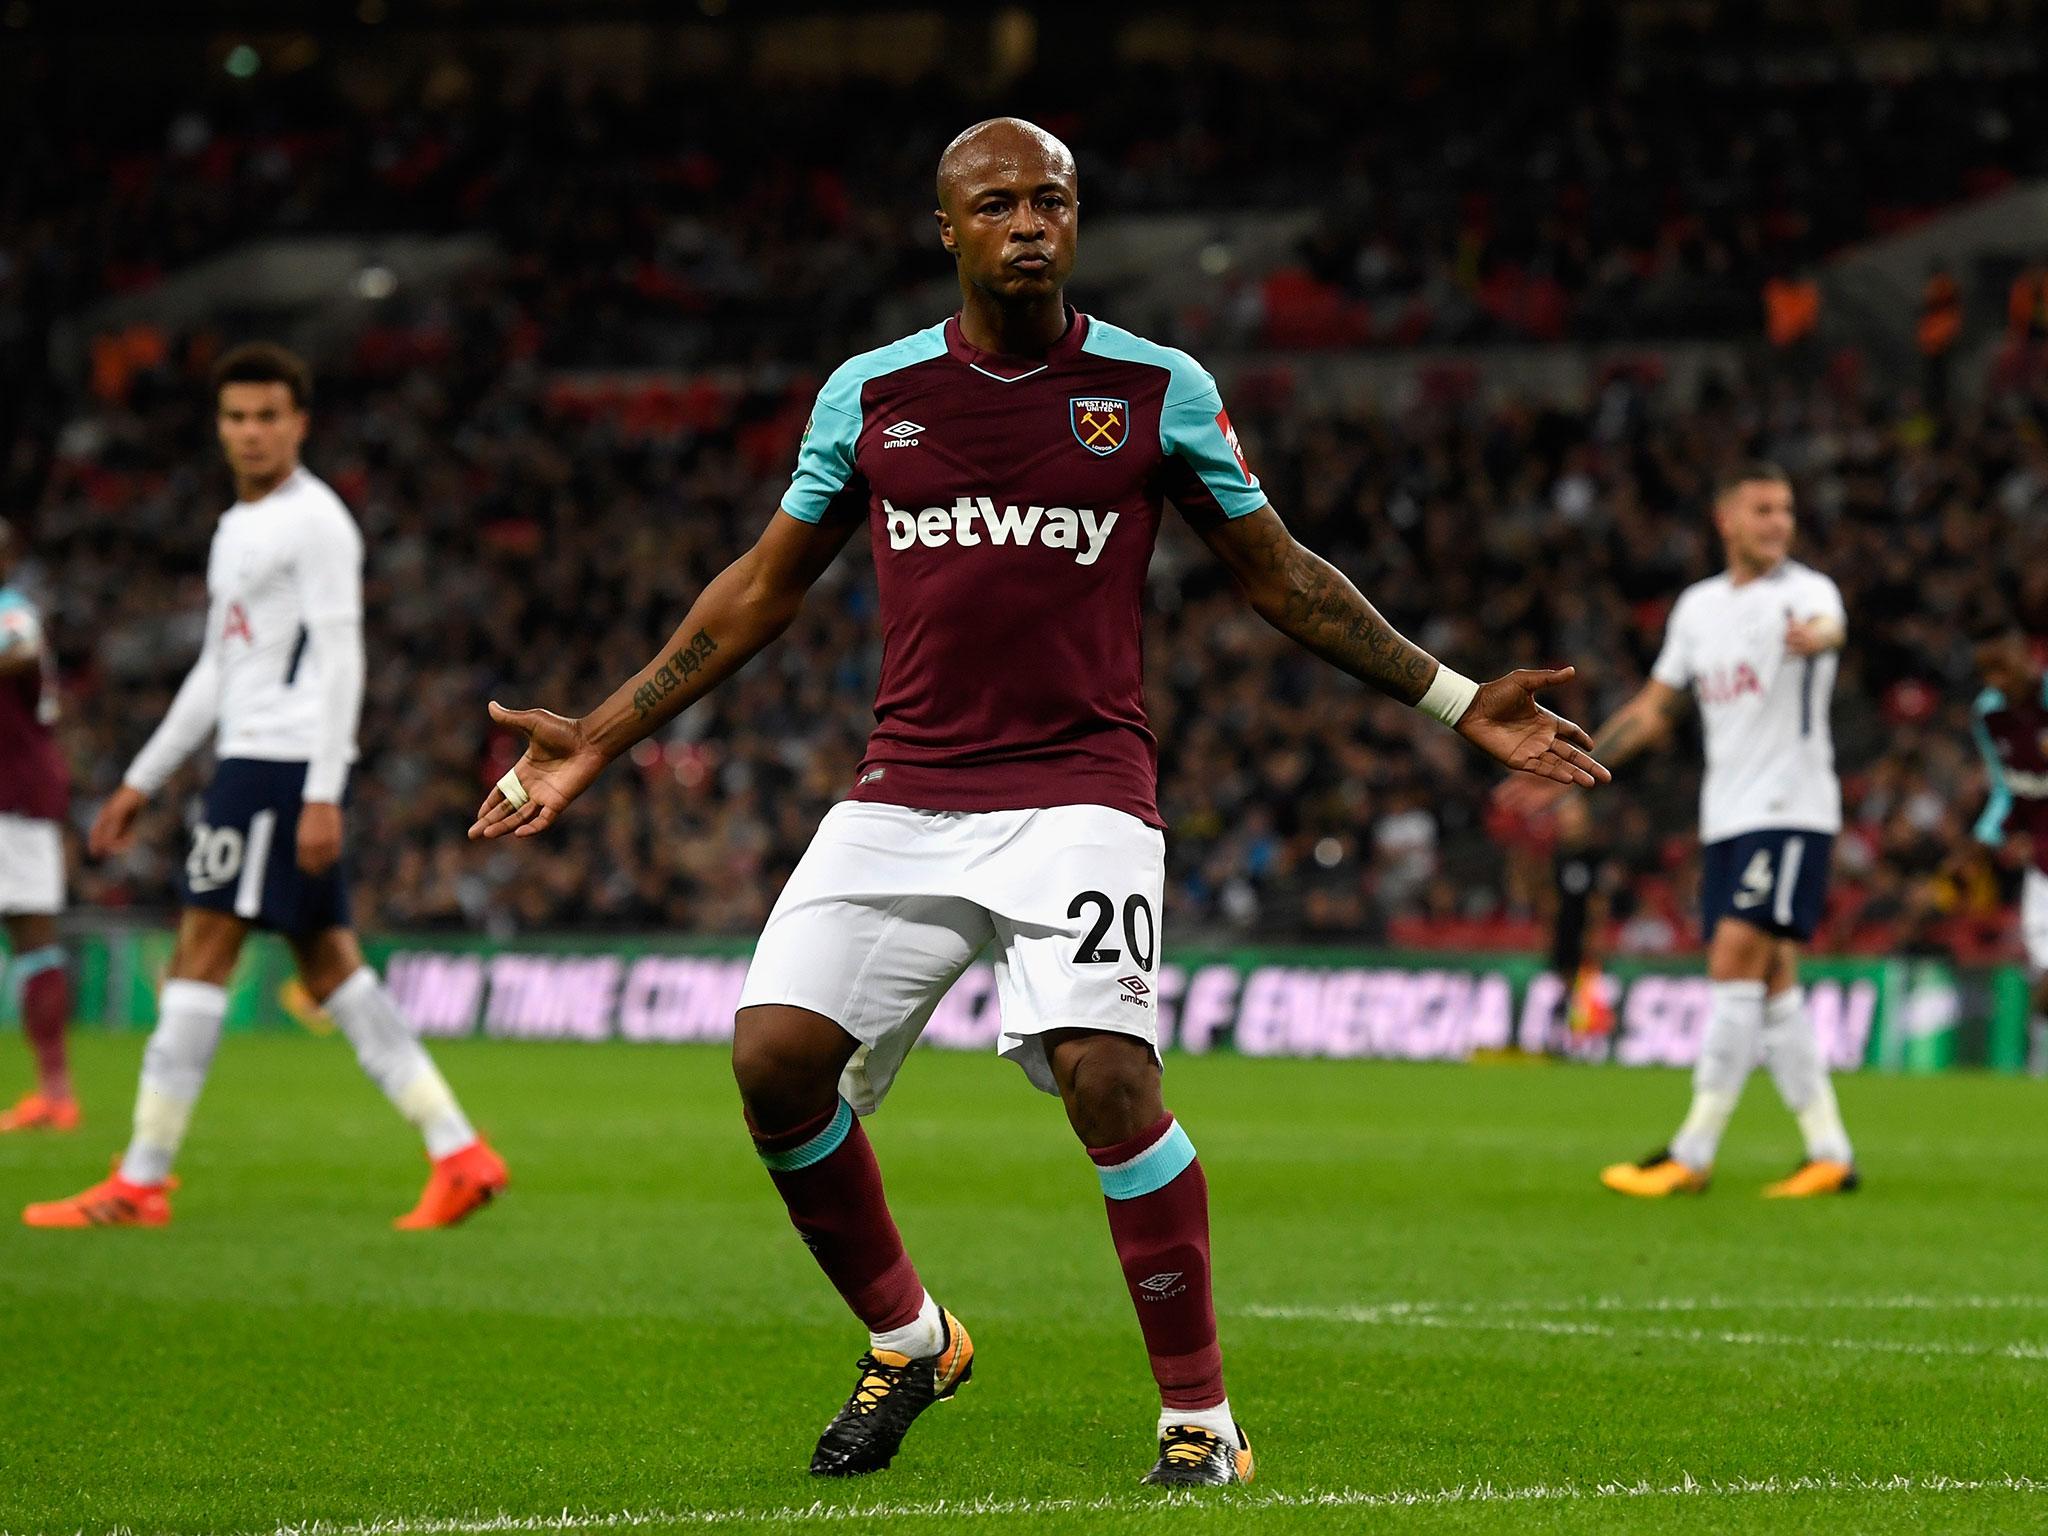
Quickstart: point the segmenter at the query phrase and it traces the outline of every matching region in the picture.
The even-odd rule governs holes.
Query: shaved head
[[[962,131],[944,150],[937,171],[937,196],[941,208],[952,209],[960,196],[969,196],[981,186],[1060,181],[1072,192],[1077,180],[1074,158],[1064,142],[1034,123],[1013,116],[983,120]]]

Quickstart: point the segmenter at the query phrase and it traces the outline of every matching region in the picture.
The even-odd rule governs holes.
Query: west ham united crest
[[[1127,400],[1099,397],[1075,397],[1070,399],[1070,420],[1075,436],[1083,446],[1099,456],[1107,456],[1122,447],[1128,436],[1129,408]]]

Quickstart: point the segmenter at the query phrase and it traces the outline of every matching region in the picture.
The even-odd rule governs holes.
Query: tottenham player
[[[213,376],[218,432],[239,496],[214,535],[207,571],[209,606],[201,654],[166,715],[92,825],[90,850],[100,857],[129,847],[139,811],[211,733],[218,759],[184,868],[177,942],[143,1063],[131,1141],[113,1177],[72,1198],[28,1207],[23,1218],[31,1226],[161,1225],[168,1221],[171,1167],[221,1035],[230,975],[252,925],[278,931],[293,949],[301,982],[349,1038],[365,1071],[422,1134],[434,1166],[422,1198],[396,1225],[405,1229],[440,1227],[460,1220],[505,1187],[505,1166],[477,1134],[357,946],[343,864],[343,805],[363,693],[362,540],[348,510],[328,486],[298,462],[308,423],[309,376],[301,360],[276,345],[252,344],[225,354]]]
[[[69,802],[68,774],[53,734],[57,705],[54,659],[38,611],[23,591],[10,584],[19,550],[11,525],[0,520],[0,921],[4,921],[10,957],[4,976],[15,997],[36,1064],[37,1086],[0,1116],[0,1133],[36,1130],[72,1131],[80,1121],[69,1078],[65,1039],[71,1008],[70,983],[55,921],[64,906],[65,864],[62,824]]]
[[[855,1388],[816,1446],[813,1473],[850,1476],[888,1466],[913,1418],[968,1380],[974,1347],[956,1318],[933,1302],[900,1240],[860,1118],[878,1107],[934,1006],[979,950],[993,949],[1002,1018],[1000,1050],[1063,1105],[1098,1171],[1111,1231],[1161,1396],[1154,1484],[1226,1483],[1250,1478],[1253,1455],[1228,1406],[1211,1296],[1206,1181],[1189,1136],[1163,1106],[1154,1013],[1163,866],[1154,741],[1144,721],[1140,652],[1142,587],[1165,499],[1175,502],[1269,621],[1333,664],[1452,725],[1487,754],[1523,770],[1585,785],[1603,777],[1584,732],[1539,708],[1532,692],[1569,674],[1520,672],[1478,687],[1402,638],[1337,571],[1291,539],[1242,457],[1213,382],[1190,358],[1068,308],[1062,294],[1076,254],[1076,174],[1067,148],[1033,124],[1002,118],[970,127],[945,152],[938,172],[938,238],[957,265],[963,303],[956,316],[842,365],[819,393],[790,487],[757,544],[709,584],[662,652],[582,720],[492,706],[492,717],[527,734],[528,750],[482,806],[472,836],[541,834],[614,758],[728,677],[789,624],[810,587],[864,522],[872,532],[884,643],[876,727],[845,801],[831,810],[773,909],[742,992],[733,1063],[756,1150],[814,1257],[870,1334]]]
[[[1804,1135],[1805,1159],[1791,1175],[1764,1190],[1771,1197],[1806,1197],[1854,1190],[1858,1178],[1825,1063],[1798,984],[1798,955],[1824,911],[1832,844],[1842,821],[1828,710],[1847,621],[1839,591],[1829,578],[1788,557],[1795,530],[1793,492],[1782,470],[1768,463],[1746,463],[1717,484],[1713,510],[1728,569],[1687,589],[1674,606],[1651,678],[1596,736],[1596,753],[1616,767],[1669,736],[1691,691],[1701,709],[1707,758],[1701,798],[1702,894],[1712,998],[1689,1113],[1669,1145],[1640,1161],[1607,1167],[1601,1181],[1620,1193],[1652,1197],[1705,1191],[1720,1138],[1752,1069],[1761,1059]],[[1526,804],[1546,798],[1540,786],[1503,791]]]
[[[1999,848],[2015,829],[2028,838],[2030,861],[2023,877],[2020,924],[2031,978],[2033,1056],[2037,1072],[2048,1059],[2048,681],[2021,627],[2007,619],[1984,625],[1975,635],[1974,660],[1984,687],[1973,705],[1974,734],[1985,764],[1991,794],[1974,828],[1975,840],[1988,847]]]

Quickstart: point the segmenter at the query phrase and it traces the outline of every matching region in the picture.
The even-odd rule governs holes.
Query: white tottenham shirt
[[[362,691],[362,538],[347,508],[328,485],[301,466],[265,497],[232,506],[220,519],[209,553],[207,629],[201,655],[159,728],[126,774],[126,781],[152,794],[214,728],[216,757],[308,763],[305,799],[338,801],[349,765],[354,761]]]
[[[1841,794],[1835,768],[1829,712],[1839,653],[1832,650],[1810,657],[1793,656],[1784,642],[1788,621],[1830,617],[1846,626],[1845,606],[1833,580],[1803,564],[1787,560],[1767,574],[1736,586],[1725,573],[1688,587],[1674,606],[1652,677],[1671,688],[1694,692],[1702,715],[1706,763],[1701,795],[1701,842],[1714,843],[1752,831],[1778,829],[1836,833],[1841,827]]]

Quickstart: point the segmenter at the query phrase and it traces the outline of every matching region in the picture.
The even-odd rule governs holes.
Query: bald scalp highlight
[[[941,208],[947,207],[949,191],[959,183],[968,167],[977,163],[980,157],[1011,158],[1034,150],[1042,155],[1054,173],[1078,184],[1074,155],[1062,141],[1038,125],[1017,117],[998,117],[977,122],[958,134],[942,152],[935,179],[936,195]]]

